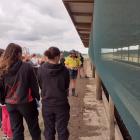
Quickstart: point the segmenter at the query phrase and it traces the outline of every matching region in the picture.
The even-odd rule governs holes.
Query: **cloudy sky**
[[[65,8],[62,2],[62,0],[0,0],[0,48],[4,48],[6,47],[8,43],[13,42],[20,44],[21,46],[29,48],[30,52],[33,53],[42,53],[50,46],[57,46],[62,50],[68,50],[75,49],[85,53],[88,50],[84,48],[82,43],[75,29]]]

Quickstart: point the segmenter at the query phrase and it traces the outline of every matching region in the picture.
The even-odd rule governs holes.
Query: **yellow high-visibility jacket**
[[[66,67],[71,68],[69,69],[74,69],[80,67],[81,63],[80,59],[78,58],[74,58],[69,56],[65,58],[65,63]]]

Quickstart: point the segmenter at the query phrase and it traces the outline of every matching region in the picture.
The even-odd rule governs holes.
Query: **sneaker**
[[[78,94],[76,94],[75,89],[74,87],[72,90],[72,96],[77,97],[78,97]]]
[[[89,78],[86,74],[85,78]]]
[[[78,97],[78,95],[79,94],[75,93],[74,97]]]
[[[8,136],[6,140],[13,140],[13,138],[9,137]]]
[[[7,136],[5,135],[3,135],[2,138],[2,140],[7,140]]]
[[[72,96],[76,95],[75,94],[75,88],[72,88]]]

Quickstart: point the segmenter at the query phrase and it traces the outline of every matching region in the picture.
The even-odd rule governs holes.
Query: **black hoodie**
[[[69,76],[69,72],[66,67],[61,64],[55,64],[45,63],[39,68],[38,73],[38,78],[39,84],[41,88],[41,90],[42,102],[43,102],[48,106],[59,106],[63,105],[68,104],[68,98],[67,100],[69,86],[70,80]]]
[[[5,98],[5,102],[9,104],[21,104],[30,102],[35,98],[40,99],[39,93],[39,89],[36,77],[33,69],[31,65],[27,63],[21,62],[23,61],[18,61],[10,68],[8,72],[4,77],[4,85],[6,97]]]

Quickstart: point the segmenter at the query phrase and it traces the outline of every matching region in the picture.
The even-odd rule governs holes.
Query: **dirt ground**
[[[77,84],[77,89],[78,97],[69,97],[69,100],[71,108],[71,116],[69,124],[70,137],[69,140],[108,140],[108,133],[109,135],[108,129],[108,125],[106,116],[104,108],[102,102],[96,101],[95,94],[95,79],[91,78],[84,78],[80,79],[79,77]],[[89,62],[87,63],[86,64],[86,73],[88,73],[88,76],[91,77],[91,71]],[[40,122],[40,126],[43,134],[43,121],[40,112],[40,118],[39,116]],[[27,128],[25,131],[26,140],[31,140]],[[43,135],[42,136],[42,140],[44,140]]]
[[[96,100],[95,89],[95,80],[94,78],[78,78],[77,85],[77,89],[78,97],[69,97],[70,107],[71,105],[71,113],[70,111],[71,116],[69,124],[70,137],[69,140],[108,140],[108,135],[109,135],[107,119],[103,105],[103,103]],[[88,76],[89,77],[91,77],[91,69],[89,61],[88,61],[85,66],[86,72]],[[40,126],[42,130],[42,134],[43,132],[43,123],[41,115],[40,116]],[[26,140],[30,140],[30,138],[28,132],[26,132]],[[42,135],[42,140],[44,140],[43,136]]]

